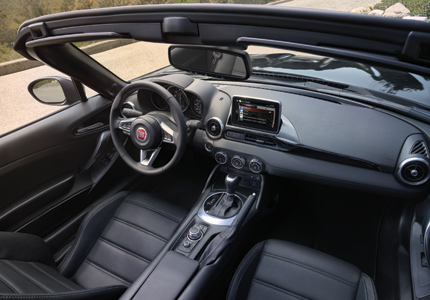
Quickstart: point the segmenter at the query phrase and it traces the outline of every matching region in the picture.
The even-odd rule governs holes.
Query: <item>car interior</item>
[[[430,299],[430,202],[428,195],[430,172],[430,103],[430,23],[320,10],[250,5],[207,5],[148,5],[76,11],[44,16],[24,22],[19,28],[13,48],[27,59],[38,60],[64,73],[66,77],[45,77],[29,83],[29,92],[38,102],[65,107],[45,117],[0,136],[0,299],[210,299],[400,299]],[[170,66],[126,81],[77,46],[78,41],[124,40],[130,43],[122,47],[138,47],[140,42],[167,43]],[[253,47],[271,48],[269,53],[251,54]],[[85,93],[88,88],[96,92],[92,97]],[[145,52],[135,56],[145,60]]]

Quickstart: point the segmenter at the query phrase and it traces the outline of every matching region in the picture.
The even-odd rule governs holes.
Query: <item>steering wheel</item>
[[[179,161],[185,150],[187,134],[185,118],[178,102],[168,91],[159,85],[149,81],[137,81],[126,86],[119,92],[113,102],[110,113],[110,128],[112,140],[120,156],[130,167],[139,172],[145,174],[159,174],[169,169]],[[120,118],[122,104],[131,94],[140,89],[145,89],[156,93],[168,103],[174,122],[164,113],[155,111],[135,118]],[[163,144],[173,144],[177,147],[171,160],[162,166],[154,167],[153,165],[160,151]],[[140,159],[137,163],[126,151],[121,141],[120,136],[121,131],[125,134],[130,136],[131,141],[140,151]]]

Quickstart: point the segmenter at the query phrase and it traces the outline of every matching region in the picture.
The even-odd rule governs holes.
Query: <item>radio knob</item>
[[[263,163],[259,160],[256,158],[254,158],[250,161],[249,166],[250,170],[255,173],[260,173],[263,169]]]
[[[232,165],[237,169],[242,169],[246,162],[245,159],[241,156],[236,154],[236,156],[235,154],[231,160]]]
[[[225,152],[221,151],[219,151],[215,153],[215,160],[220,164],[225,164],[228,160],[228,156]]]

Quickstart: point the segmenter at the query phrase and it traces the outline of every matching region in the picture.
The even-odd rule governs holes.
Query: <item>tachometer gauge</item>
[[[180,105],[183,112],[184,112],[188,109],[189,105],[189,100],[185,93],[182,89],[176,87],[170,86],[167,90],[173,95]]]
[[[155,108],[156,108],[159,110],[166,110],[168,107],[168,103],[158,94],[154,92],[151,95],[151,101]]]
[[[194,113],[198,116],[201,117],[203,114],[203,104],[201,100],[196,96],[193,96],[191,99],[191,108]]]

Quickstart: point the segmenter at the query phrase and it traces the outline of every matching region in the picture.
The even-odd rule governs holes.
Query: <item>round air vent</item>
[[[221,137],[222,132],[223,128],[223,124],[221,120],[217,118],[212,118],[207,122],[206,129],[207,134],[213,138],[217,138]]]
[[[420,185],[424,183],[428,180],[430,176],[429,167],[429,163],[425,159],[417,157],[413,157],[405,160],[400,164],[398,171],[398,175],[401,180],[405,183],[409,185]]]

